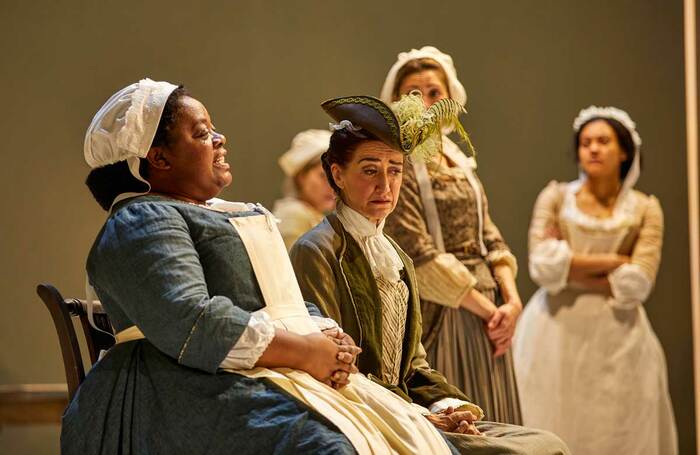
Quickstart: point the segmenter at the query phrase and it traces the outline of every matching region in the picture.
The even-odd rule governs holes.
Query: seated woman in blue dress
[[[204,106],[175,85],[145,79],[115,93],[96,114],[86,134],[84,152],[91,171],[86,184],[109,215],[90,251],[87,263],[88,280],[115,327],[117,343],[92,369],[64,414],[61,439],[63,454],[121,453],[126,454],[335,453],[450,453],[455,450],[413,406],[356,372],[353,365],[359,349],[348,341],[333,321],[321,317],[317,309],[305,305],[273,216],[259,205],[212,200],[232,180],[223,135],[216,131]]]
[[[304,299],[318,305],[322,312],[339,323],[363,350],[358,359],[359,371],[408,401],[423,406],[426,420],[443,430],[450,441],[463,454],[560,454],[569,453],[564,443],[552,433],[515,425],[484,421],[484,412],[441,374],[429,366],[421,339],[422,329],[419,293],[413,262],[399,246],[383,232],[386,218],[396,206],[401,188],[404,163],[426,157],[439,151],[442,129],[451,123],[466,137],[456,117],[463,108],[451,99],[442,100],[425,110],[420,94],[410,94],[390,107],[373,97],[351,96],[327,101],[321,106],[335,121],[328,151],[322,157],[327,178],[339,197],[336,210],[296,242],[291,251],[291,258]]]

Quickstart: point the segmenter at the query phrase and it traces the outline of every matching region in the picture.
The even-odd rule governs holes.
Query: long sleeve
[[[201,264],[186,222],[175,208],[155,203],[135,203],[120,210],[107,221],[100,238],[91,251],[87,267],[90,281],[103,303],[114,302],[143,333],[149,342],[161,351],[184,365],[214,373],[249,324],[250,313],[237,306],[227,297],[209,295]]]
[[[412,259],[416,267],[417,278],[422,299],[455,308],[459,306],[462,299],[473,287],[477,281],[468,268],[459,261],[453,254],[441,252],[438,250],[428,229],[421,198],[412,165],[406,164],[402,186],[396,209],[387,219],[385,229],[390,235]]]
[[[247,327],[221,363],[219,367],[230,369],[248,369],[253,368],[274,337],[275,333],[275,328],[270,318],[263,310],[252,313]]]
[[[263,309],[252,313],[248,325],[238,340],[220,364],[220,368],[233,369],[248,369],[253,368],[274,337],[275,333],[274,323]],[[316,324],[320,330],[336,328],[341,330],[336,322],[332,319],[323,317],[317,307],[309,302],[305,302],[306,306],[311,318]]]
[[[417,267],[416,272],[418,284],[422,298],[452,308],[457,308],[468,292],[477,284],[477,280],[465,266],[452,254],[443,253],[438,255],[433,259]]]
[[[571,261],[573,254],[566,240],[559,240],[546,236],[547,228],[558,226],[557,217],[561,202],[561,193],[560,184],[552,181],[541,192],[536,200],[529,230],[529,270],[531,278],[553,295],[559,292],[566,286]]]
[[[664,224],[663,212],[660,204],[657,198],[653,196],[648,196],[645,212],[642,219],[642,224],[639,236],[632,253],[631,260],[631,264],[637,265],[646,274],[647,278],[653,282],[655,281],[661,259],[661,252],[663,240]]]
[[[458,407],[462,410],[468,410],[472,412],[480,419],[484,416],[483,410],[475,404],[471,403],[465,395],[455,387],[447,382],[444,376],[439,372],[431,368],[426,359],[426,353],[422,343],[419,343],[411,362],[411,366],[413,373],[406,383],[409,396],[416,402],[429,408],[431,412],[439,412],[450,406]],[[435,397],[440,397],[436,401]]]
[[[625,264],[619,267],[608,276],[614,299],[615,305],[621,308],[633,308],[642,303],[647,299],[653,287],[660,262],[664,228],[663,213],[658,199],[650,195],[646,200],[639,236],[633,250],[629,264]]]

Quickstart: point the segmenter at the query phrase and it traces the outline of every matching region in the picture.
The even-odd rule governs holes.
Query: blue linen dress
[[[88,278],[118,332],[136,324],[147,338],[115,345],[91,370],[64,414],[61,438],[62,454],[118,453],[122,454],[327,453],[355,453],[353,447],[344,435],[328,420],[266,380],[218,371],[218,366],[246,328],[252,312],[263,308],[265,304],[244,245],[228,220],[232,217],[258,215],[258,211],[223,213],[198,206],[151,195],[133,198],[117,205],[95,240],[87,261]],[[320,315],[317,309],[311,308],[310,313]]]

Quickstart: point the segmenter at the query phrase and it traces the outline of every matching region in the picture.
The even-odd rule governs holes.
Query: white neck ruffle
[[[580,179],[569,183],[567,186],[562,209],[562,216],[580,226],[590,230],[610,232],[629,227],[636,223],[637,205],[637,199],[632,191],[620,192],[614,207],[612,216],[605,218],[598,218],[587,214],[579,209],[576,200],[576,195],[585,181]]]
[[[339,201],[337,208],[337,215],[343,226],[358,243],[370,265],[372,271],[375,276],[380,276],[391,282],[396,282],[400,280],[400,271],[405,267],[395,248],[383,233],[385,219],[376,225],[356,211]]]

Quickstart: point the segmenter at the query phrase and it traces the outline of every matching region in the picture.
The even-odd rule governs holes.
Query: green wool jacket
[[[363,349],[358,358],[358,369],[372,380],[396,393],[406,400],[427,407],[438,400],[449,397],[470,401],[463,393],[448,383],[442,374],[430,368],[425,358],[425,351],[421,343],[422,325],[419,296],[414,268],[411,259],[390,239],[404,264],[404,279],[410,291],[399,384],[395,386],[382,381],[382,345],[382,317],[380,295],[370,266],[360,247],[354,239],[344,228],[336,215],[331,214],[297,241],[290,252],[292,262],[304,299],[317,305],[326,316],[335,320],[355,341]]]

